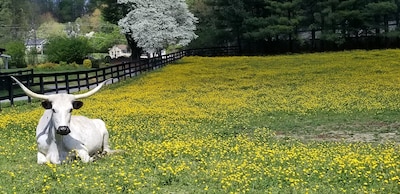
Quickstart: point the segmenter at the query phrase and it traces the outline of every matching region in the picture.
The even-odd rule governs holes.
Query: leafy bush
[[[64,61],[68,63],[72,63],[75,62],[81,65],[85,57],[89,52],[90,48],[87,39],[79,37],[75,38],[75,37],[70,38],[66,37],[63,37],[59,36],[61,37],[56,37],[50,38],[49,42],[45,47],[48,58],[49,61],[52,62],[59,63],[60,61]]]
[[[17,41],[13,41],[6,44],[6,53],[11,56],[11,60],[9,62],[10,66],[14,66],[18,68],[25,68],[27,65],[25,59],[25,46],[23,42]]]
[[[69,63],[61,61],[60,62],[59,64],[50,62],[43,63],[36,65],[28,65],[28,68],[34,69],[36,73],[37,72],[63,72],[67,71],[84,70],[88,69],[88,68],[82,65],[80,65],[76,63]]]
[[[92,67],[95,68],[99,68],[100,66],[103,62],[101,59],[92,59]]]
[[[83,62],[83,66],[87,68],[91,68],[92,66],[92,61],[89,59],[85,59]]]
[[[36,68],[46,70],[54,70],[60,67],[60,65],[55,63],[48,62],[46,63],[40,64],[36,66]]]

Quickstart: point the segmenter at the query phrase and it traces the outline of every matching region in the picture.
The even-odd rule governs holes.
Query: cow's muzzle
[[[56,131],[57,134],[63,135],[67,135],[71,132],[68,126],[60,126]]]

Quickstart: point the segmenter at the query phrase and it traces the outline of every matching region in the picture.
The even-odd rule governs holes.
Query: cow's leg
[[[103,137],[103,147],[102,154],[112,154],[124,152],[121,150],[111,150],[109,144],[109,132],[108,134],[107,129]]]
[[[37,152],[37,163],[39,164],[43,164],[47,162],[47,158],[46,157],[43,153],[39,152]]]
[[[109,142],[109,134],[106,129],[104,136],[103,137],[103,154],[104,152],[106,153],[110,153],[113,151],[110,149]]]
[[[47,157],[45,158],[48,158],[48,162],[49,161],[53,164],[61,164],[60,159],[58,153],[58,152],[54,153],[48,153]]]
[[[91,158],[88,152],[86,151],[88,150],[80,149],[78,150],[77,150],[79,158],[81,159],[81,161],[85,163],[93,161],[93,158]]]

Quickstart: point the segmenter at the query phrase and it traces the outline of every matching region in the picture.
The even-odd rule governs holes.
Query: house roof
[[[0,57],[7,58],[11,58],[11,56],[9,55],[4,54],[0,54]]]
[[[25,45],[41,45],[46,43],[47,42],[46,39],[36,39],[36,43],[35,44],[35,39],[28,39],[25,41]]]
[[[128,46],[123,44],[118,44],[120,45],[115,45],[112,47],[116,47],[122,50],[128,50]]]

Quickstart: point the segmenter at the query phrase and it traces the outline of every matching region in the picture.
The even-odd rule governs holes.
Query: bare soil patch
[[[322,125],[307,131],[313,131],[306,134],[287,134],[283,132],[276,132],[276,138],[291,138],[303,140],[308,141],[331,141],[354,142],[386,143],[400,143],[400,122],[391,123],[381,122],[372,122],[368,123],[349,123],[337,125]]]

